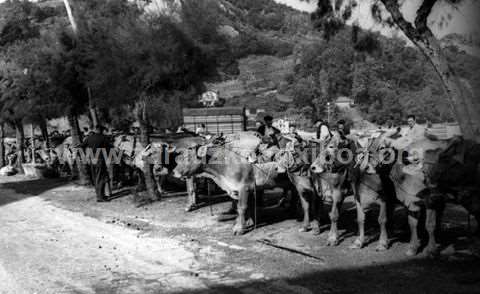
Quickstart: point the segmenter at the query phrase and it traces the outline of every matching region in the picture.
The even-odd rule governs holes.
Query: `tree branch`
[[[397,0],[380,0],[390,14],[392,18],[395,23],[407,36],[409,38],[413,41],[417,41],[421,39],[421,34],[415,29],[411,23],[406,20],[402,14]]]
[[[416,13],[415,24],[415,26],[420,33],[422,33],[428,30],[427,21],[433,7],[437,1],[438,0],[424,0],[419,8]]]

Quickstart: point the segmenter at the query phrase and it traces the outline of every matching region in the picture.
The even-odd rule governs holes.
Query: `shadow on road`
[[[143,277],[125,277],[121,284],[97,285],[94,293],[114,293],[126,284],[131,283],[142,284],[148,293],[202,294],[236,293],[241,294],[255,293],[260,294],[272,293],[289,294],[340,293],[459,293],[477,293],[480,288],[480,268],[477,260],[452,261],[444,258],[440,260],[422,259],[414,259],[406,261],[358,267],[353,259],[351,268],[328,268],[328,265],[319,267],[317,271],[292,277],[288,276],[267,280],[262,278],[240,283],[226,285],[214,282],[207,285],[209,289],[169,291],[160,287],[156,281],[150,281]]]
[[[457,263],[445,261],[417,260],[365,267],[355,267],[340,269],[330,269],[320,270],[314,273],[291,278],[265,281],[254,281],[232,286],[214,286],[210,289],[203,291],[180,291],[176,293],[197,293],[201,294],[224,293],[473,293],[480,288],[480,269],[474,261]]]
[[[25,179],[27,180],[4,183],[0,183],[0,205],[5,205],[13,202],[22,200],[29,197],[41,195],[47,191],[63,186],[70,182],[66,179]]]

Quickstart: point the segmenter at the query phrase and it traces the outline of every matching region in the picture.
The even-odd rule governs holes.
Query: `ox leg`
[[[323,209],[323,200],[314,192],[312,196],[312,217],[313,215],[312,226],[313,234],[316,235],[320,235],[321,231],[320,230],[320,220]]]
[[[438,254],[438,248],[436,240],[436,236],[441,226],[441,220],[445,206],[445,203],[443,194],[435,193],[435,190],[432,194],[431,190],[425,202],[426,206],[425,224],[425,228],[428,234],[428,242],[426,248],[426,252],[428,256],[434,256]]]
[[[329,215],[331,222],[330,231],[328,235],[327,246],[334,246],[338,245],[339,240],[338,227],[339,212],[342,204],[342,198],[341,191],[335,191],[333,196],[332,199],[333,200],[332,205],[331,211]]]
[[[108,180],[107,187],[109,191],[109,195],[107,196],[111,197],[113,195],[114,183],[114,178],[115,174],[114,169],[114,165],[112,164],[108,164],[107,167]]]
[[[358,236],[350,247],[350,249],[360,249],[364,247],[365,243],[365,232],[364,228],[365,218],[365,211],[362,205],[358,199],[357,198],[356,203],[357,221],[358,227],[358,231],[359,235]]]
[[[290,196],[290,200],[288,209],[288,213],[290,217],[295,218],[297,217],[297,211],[298,203],[300,202],[297,190],[294,188],[289,189],[285,191],[289,192]]]
[[[420,242],[418,236],[418,226],[419,212],[409,211],[408,212],[408,221],[411,233],[411,237],[409,245],[407,252],[406,251],[407,256],[412,256],[416,255],[420,246]]]
[[[188,202],[187,200],[187,205],[185,209],[186,213],[195,210],[197,207],[196,183],[194,177],[188,177],[186,180],[187,196]],[[209,181],[207,184],[210,185]]]
[[[387,203],[382,200],[378,200],[380,208],[379,212],[378,221],[380,228],[380,232],[379,243],[376,248],[377,251],[384,251],[388,249],[388,240],[387,223],[388,219],[387,214]]]
[[[246,214],[248,206],[249,191],[245,188],[243,188],[239,193],[239,198],[237,206],[237,211],[238,215],[236,220],[236,224],[234,225],[233,230],[234,235],[240,235],[245,233],[247,229],[246,226]]]
[[[136,169],[137,179],[138,179],[137,184],[136,192],[144,191],[146,188],[145,180],[144,175],[142,171],[138,169]]]
[[[165,192],[163,188],[166,180],[166,175],[156,175],[155,178],[155,182],[156,188],[158,192],[158,200],[160,200],[160,199],[164,193]]]
[[[298,191],[299,197],[300,195],[301,204],[303,211],[303,218],[302,227],[298,230],[301,232],[306,232],[311,229],[310,228],[310,214],[309,216],[310,209],[310,205],[308,197],[309,195],[303,191]]]
[[[437,217],[437,212],[435,209],[427,208],[426,211],[425,227],[428,234],[428,243],[426,247],[426,254],[430,256],[434,256],[437,252],[438,251],[437,244],[435,236]]]

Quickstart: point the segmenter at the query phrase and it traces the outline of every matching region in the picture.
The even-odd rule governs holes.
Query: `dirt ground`
[[[375,209],[369,215],[367,225],[370,244],[362,250],[349,249],[356,233],[355,214],[349,199],[345,203],[340,224],[343,241],[336,247],[326,247],[326,230],[319,236],[299,232],[300,224],[296,219],[287,219],[282,208],[275,207],[259,210],[257,229],[243,236],[233,236],[231,232],[232,222],[217,222],[217,215],[230,205],[225,197],[203,198],[203,207],[193,212],[184,212],[185,196],[166,197],[161,201],[139,208],[135,207],[128,192],[120,193],[118,198],[106,203],[96,203],[93,189],[81,187],[62,180],[35,180],[18,177],[0,178],[0,293],[253,293],[466,293],[480,293],[480,266],[479,241],[470,236],[476,225],[472,217],[469,231],[466,211],[456,206],[448,206],[443,224],[441,242],[442,252],[439,258],[431,259],[422,254],[412,257],[405,256],[408,234],[404,229],[406,221],[404,210],[398,209],[396,213],[395,230],[388,252],[375,252],[378,231]],[[308,253],[316,259],[258,242],[265,239],[277,245]],[[277,203],[277,195],[272,192],[266,196],[269,204]]]

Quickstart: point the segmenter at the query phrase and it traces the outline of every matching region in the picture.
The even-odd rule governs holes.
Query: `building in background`
[[[336,104],[334,105],[340,109],[342,109],[349,108],[354,106],[354,100],[348,97],[344,96],[341,96],[337,98],[334,103]]]
[[[204,107],[214,107],[219,101],[218,93],[215,91],[208,91],[204,93],[203,93],[200,98],[199,101]]]
[[[205,125],[205,132],[212,134],[227,134],[240,132],[246,130],[247,120],[245,113],[245,109],[242,107],[212,107],[208,108],[183,108],[183,124],[185,128],[193,132],[203,124]]]
[[[261,122],[266,113],[264,109],[258,108],[260,109],[254,108],[247,108],[246,110],[245,108],[245,113],[247,120],[247,129],[250,130],[256,130],[257,126],[257,122]]]

